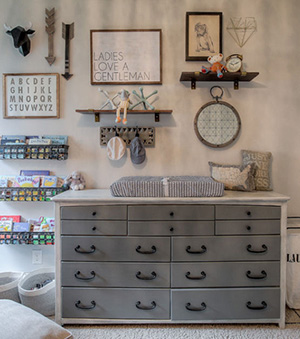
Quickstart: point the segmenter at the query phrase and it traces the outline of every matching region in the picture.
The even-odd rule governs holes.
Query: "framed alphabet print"
[[[161,49],[162,44],[161,37],[162,33],[160,29],[153,29],[149,30],[90,30],[91,62],[91,84],[95,85],[100,84],[162,84],[162,64]]]
[[[22,119],[23,118],[59,118],[60,114],[59,107],[59,74],[55,73],[22,73],[20,74],[3,74],[3,106],[4,118]]]
[[[207,61],[208,56],[216,54],[222,53],[222,12],[186,12],[186,61]]]

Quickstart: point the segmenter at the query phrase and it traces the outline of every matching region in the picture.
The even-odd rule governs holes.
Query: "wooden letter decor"
[[[52,10],[45,9],[46,16],[45,20],[46,24],[45,29],[48,35],[48,56],[46,57],[45,58],[49,64],[51,66],[54,62],[56,58],[55,59],[54,52],[53,41],[53,37],[55,30],[55,8],[50,9]]]
[[[66,24],[62,23],[62,36],[64,40],[65,38],[65,73],[61,75],[67,80],[69,80],[73,75],[74,74],[70,74],[70,40],[73,39],[74,35],[74,23],[70,24]]]

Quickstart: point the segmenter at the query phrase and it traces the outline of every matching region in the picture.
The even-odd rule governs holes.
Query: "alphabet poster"
[[[59,75],[55,73],[35,74],[27,74],[4,74],[3,84],[4,108],[4,118],[59,118]]]
[[[161,46],[161,29],[155,30],[91,30],[90,39],[91,37],[91,84],[162,84]]]

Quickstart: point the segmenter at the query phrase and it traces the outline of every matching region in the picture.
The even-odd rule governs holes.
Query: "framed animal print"
[[[209,56],[217,54],[222,53],[222,12],[186,12],[186,61],[206,61]]]

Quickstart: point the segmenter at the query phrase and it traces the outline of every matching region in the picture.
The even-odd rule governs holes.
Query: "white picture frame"
[[[91,85],[133,84],[162,84],[162,54],[161,49],[162,43],[161,39],[162,33],[161,29],[151,29],[147,30],[90,30],[90,39],[91,75]]]
[[[43,118],[60,118],[59,92],[59,73],[8,73],[3,75],[3,118],[8,119]]]

